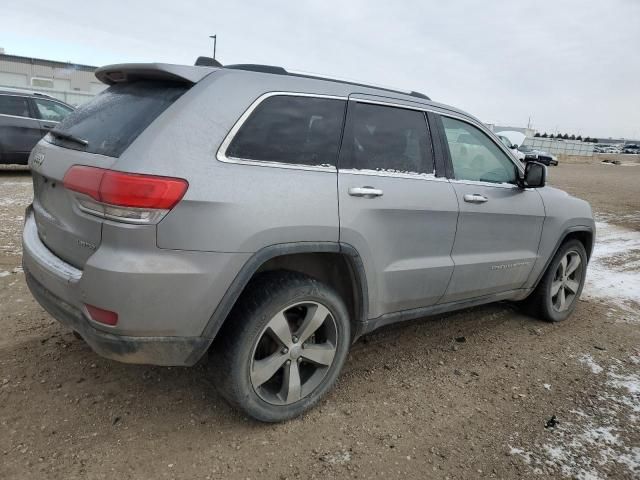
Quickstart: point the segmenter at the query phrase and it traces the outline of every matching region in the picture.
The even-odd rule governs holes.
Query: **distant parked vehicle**
[[[510,139],[505,136],[501,135],[498,135],[498,137],[501,141],[513,154],[516,158],[522,162],[526,161],[525,160],[525,154],[522,152],[518,150],[518,145],[512,143]]]
[[[627,154],[640,154],[640,145],[636,144],[628,144],[623,148],[622,153]]]
[[[537,161],[544,164],[548,166],[554,165],[558,165],[558,161],[555,156],[547,152],[535,149],[527,145],[521,145],[518,149],[525,157],[524,162]]]
[[[0,87],[0,164],[19,164],[26,165],[31,151],[36,144],[48,131],[52,129],[70,113],[74,111],[74,107],[47,95],[27,90]]]

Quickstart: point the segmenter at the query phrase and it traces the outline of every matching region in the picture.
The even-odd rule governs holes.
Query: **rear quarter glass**
[[[114,157],[119,157],[124,151],[153,121],[184,93],[189,89],[188,85],[177,83],[153,81],[138,81],[113,85],[68,116],[58,125],[57,130],[87,141],[87,146],[49,135],[46,140],[57,145],[82,151]]]

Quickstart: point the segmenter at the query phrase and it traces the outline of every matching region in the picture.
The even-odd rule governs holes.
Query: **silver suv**
[[[99,355],[125,362],[161,365],[193,365],[208,352],[211,374],[226,400],[261,421],[283,421],[310,409],[334,384],[353,341],[383,325],[501,300],[525,301],[528,311],[553,322],[569,317],[581,292],[594,239],[594,222],[589,204],[545,185],[546,167],[533,161],[524,167],[481,122],[460,110],[430,101],[425,95],[287,72],[279,67],[240,65],[217,68],[151,64],[123,64],[100,68],[95,75],[111,87],[68,117],[36,146],[30,157],[35,197],[27,211],[23,237],[25,277],[34,296],[56,319],[78,332]]]

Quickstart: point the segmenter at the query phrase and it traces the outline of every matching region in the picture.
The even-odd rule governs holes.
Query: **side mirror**
[[[510,148],[513,149],[518,149],[518,145],[514,144],[512,144]]]
[[[540,188],[545,186],[546,180],[546,168],[543,164],[533,161],[526,163],[525,167],[524,178],[522,179],[521,186],[524,188]]]

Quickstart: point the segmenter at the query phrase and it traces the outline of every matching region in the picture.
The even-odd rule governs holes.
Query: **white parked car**
[[[522,162],[526,161],[525,160],[525,154],[518,150],[518,145],[512,143],[510,139],[505,136],[501,135],[498,135],[498,137],[506,147],[510,149],[510,150],[516,158]]]

